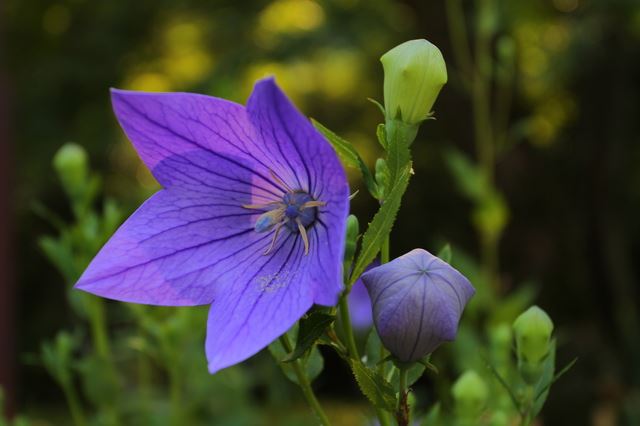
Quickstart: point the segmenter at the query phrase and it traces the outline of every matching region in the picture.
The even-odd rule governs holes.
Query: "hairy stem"
[[[399,388],[398,409],[396,415],[398,426],[408,426],[410,419],[410,414],[408,402],[408,393],[407,384],[408,368],[402,366],[399,371]]]
[[[313,411],[321,425],[326,426],[330,425],[329,421],[313,391],[311,385],[302,365],[300,359],[295,359],[291,364],[298,381],[298,383],[309,405]],[[285,333],[279,339],[283,347],[287,353],[291,353],[294,350],[288,337]]]

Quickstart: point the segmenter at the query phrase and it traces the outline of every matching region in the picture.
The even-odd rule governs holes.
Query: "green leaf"
[[[485,198],[490,191],[489,184],[486,178],[474,164],[463,154],[455,150],[448,150],[445,155],[448,166],[451,171],[459,189],[466,197],[473,201],[478,202]]]
[[[311,382],[320,375],[324,367],[324,360],[319,350],[315,346],[309,353],[301,358],[300,361],[309,380]],[[288,355],[278,339],[268,346],[268,350],[277,362],[280,367],[287,378],[294,383],[299,384],[291,363],[281,362]],[[290,339],[296,334],[297,330],[297,325],[287,332]]]
[[[315,343],[323,334],[327,327],[335,321],[336,317],[333,315],[315,311],[306,318],[300,321],[295,350],[281,361],[284,362],[292,362],[302,357]]]
[[[555,366],[556,340],[552,339],[551,341],[548,355],[544,361],[542,377],[536,385],[534,391],[535,398],[531,412],[532,418],[536,416],[541,411],[548,396],[550,387],[554,380]],[[566,370],[561,373],[564,374]]]
[[[351,362],[352,371],[362,392],[370,401],[375,407],[392,412],[394,411],[397,405],[397,399],[393,388],[390,383],[386,381],[383,377],[373,370],[367,367],[358,361]]]
[[[438,257],[442,260],[447,263],[451,262],[452,255],[452,251],[451,247],[449,243],[446,243],[438,253],[437,256]]]
[[[507,382],[497,370],[491,363],[487,362],[488,367],[494,376],[507,392],[517,412],[521,413],[520,401],[516,396],[516,394]]]
[[[390,138],[387,137],[387,152],[388,154],[386,162],[389,169],[390,179],[391,184],[388,192],[384,196],[385,199],[389,197],[394,186],[401,181],[401,177],[407,168],[408,167],[411,172],[411,155],[409,147],[411,145],[405,141],[400,137]]]
[[[577,357],[576,357],[563,368],[554,376],[550,383],[545,386],[539,390],[539,391],[536,395],[536,400],[538,400],[550,387],[553,384],[557,381],[567,372],[574,366],[578,359]]]
[[[369,225],[363,237],[361,249],[360,253],[356,261],[351,275],[350,284],[354,283],[368,265],[374,260],[380,249],[385,239],[390,233],[400,206],[402,197],[407,188],[410,176],[411,165],[409,164],[404,169],[389,192],[387,197]]]
[[[439,401],[431,408],[427,414],[423,419],[420,426],[434,426],[439,425],[442,423],[440,419],[440,415],[441,407]]]
[[[378,198],[378,190],[373,176],[371,172],[351,143],[345,140],[315,120],[311,119],[312,123],[316,129],[326,137],[333,147],[345,166],[351,167],[359,169],[363,177],[363,179],[368,190],[374,197]]]

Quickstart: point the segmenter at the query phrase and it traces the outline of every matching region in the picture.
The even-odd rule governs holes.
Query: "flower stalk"
[[[311,385],[302,365],[300,360],[296,358],[291,364],[298,381],[298,383],[310,407],[316,416],[320,424],[324,426],[330,426],[330,422],[313,391]],[[287,335],[283,334],[279,339],[283,347],[287,353],[291,353],[293,351],[293,347]]]

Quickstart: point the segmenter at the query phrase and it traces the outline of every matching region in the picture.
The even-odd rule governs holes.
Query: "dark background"
[[[15,0],[1,4],[0,111],[0,190],[5,204],[0,210],[0,286],[0,379],[18,411],[40,411],[37,407],[63,403],[59,392],[41,368],[23,362],[23,356],[37,351],[41,341],[72,322],[60,278],[39,250],[36,239],[52,229],[32,211],[36,200],[67,218],[71,214],[51,166],[52,156],[63,143],[73,140],[88,150],[93,168],[104,176],[106,193],[132,209],[156,187],[123,137],[109,107],[109,86],[143,90],[195,91],[244,102],[256,78],[272,73],[305,114],[313,117],[355,143],[371,165],[379,153],[373,130],[382,117],[366,97],[382,100],[382,72],[378,56],[398,43],[411,38],[427,38],[441,48],[449,69],[449,80],[436,103],[437,120],[424,125],[414,146],[415,174],[392,237],[392,255],[399,255],[416,246],[431,247],[444,240],[472,255],[480,255],[476,233],[469,217],[472,205],[458,190],[445,161],[445,151],[453,146],[475,158],[470,98],[457,77],[443,1],[334,0],[322,2],[269,1],[67,1]],[[498,35],[510,37],[516,44],[516,71],[513,108],[508,118],[517,136],[496,164],[496,187],[505,195],[510,218],[500,243],[500,278],[506,293],[527,281],[535,282],[538,303],[552,316],[560,341],[558,360],[565,362],[578,355],[578,365],[555,386],[545,409],[545,424],[616,424],[626,407],[640,404],[640,325],[638,321],[640,252],[640,4],[630,0],[544,0],[532,2],[495,2],[501,11]],[[344,383],[333,375],[322,383],[321,396],[344,393]],[[376,206],[364,196],[354,200],[356,212],[366,218]],[[463,2],[471,28],[477,3]],[[354,175],[353,187],[362,186]]]

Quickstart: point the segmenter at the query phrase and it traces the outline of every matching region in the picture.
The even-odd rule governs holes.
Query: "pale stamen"
[[[260,210],[267,209],[270,207],[277,205],[281,205],[283,203],[279,201],[275,201],[273,202],[266,203],[260,204],[248,204],[242,205],[243,208],[252,209],[256,209]]]
[[[273,179],[280,185],[284,187],[287,191],[288,192],[294,192],[291,188],[274,173],[273,170],[269,170],[270,173]]]
[[[285,222],[283,221],[277,224],[275,228],[274,235],[271,242],[270,246],[267,249],[263,254],[263,255],[267,255],[271,252],[275,245],[278,236],[281,229]]]
[[[309,251],[309,242],[305,227],[303,225],[299,218],[296,218],[296,222],[298,227],[298,229],[303,240],[305,248],[305,253],[303,254],[307,255]]]
[[[320,201],[310,201],[306,202],[300,206],[300,209],[303,210],[307,208],[314,207],[318,207],[325,206],[326,204],[326,202]]]

